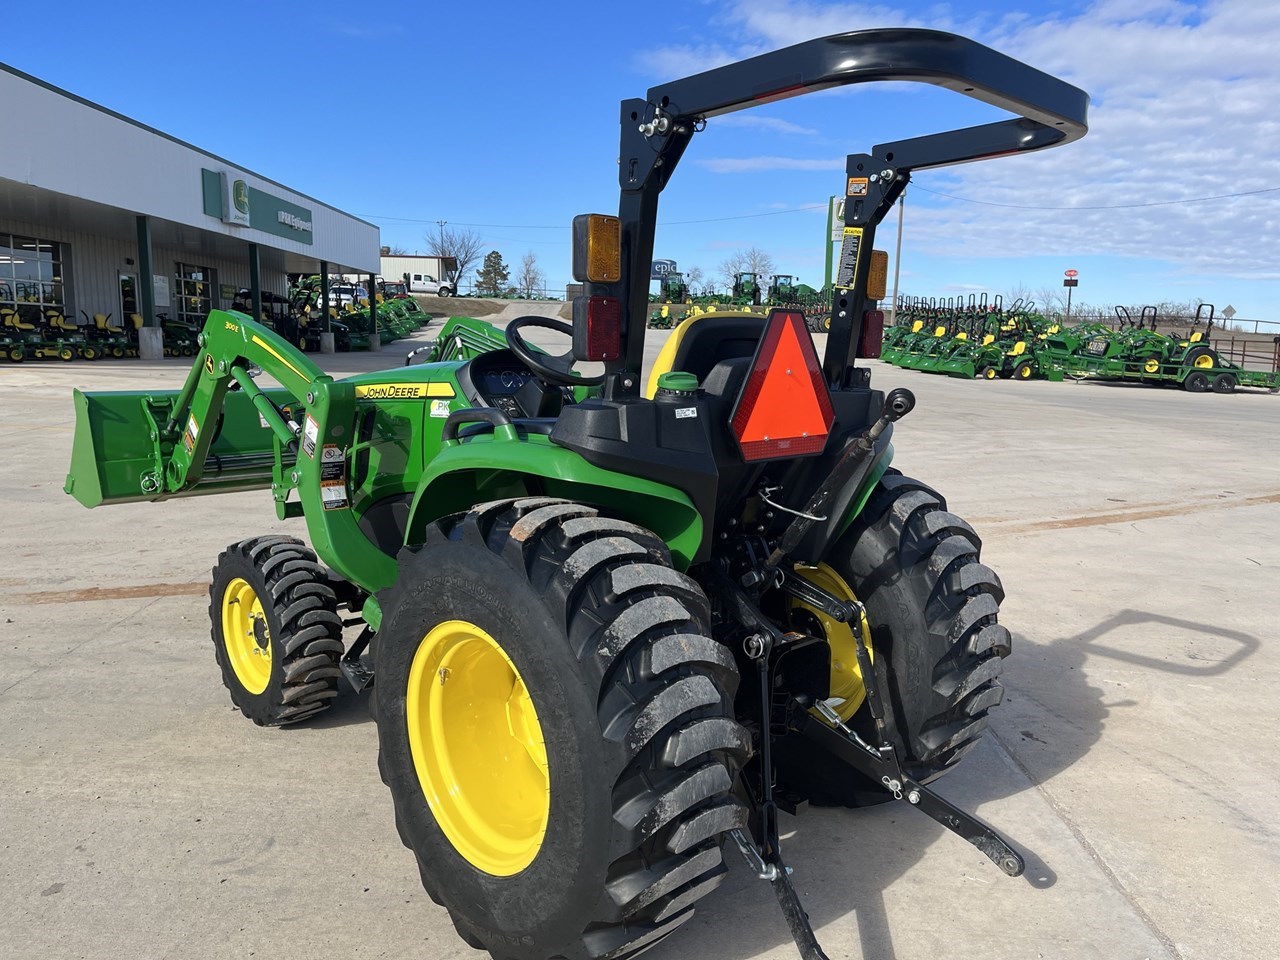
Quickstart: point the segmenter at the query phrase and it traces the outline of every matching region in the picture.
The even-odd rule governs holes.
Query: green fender
[[[520,438],[515,427],[508,425],[462,441],[451,440],[431,459],[413,497],[406,534],[406,544],[420,543],[430,522],[469,509],[477,503],[532,494],[560,497],[601,507],[612,516],[649,528],[669,546],[676,569],[686,570],[700,546],[704,534],[702,519],[690,498],[675,487],[593,466],[574,451],[551,444],[548,438],[537,434]]]

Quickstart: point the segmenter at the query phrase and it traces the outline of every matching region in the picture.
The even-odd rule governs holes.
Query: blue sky
[[[1083,141],[1058,150],[917,174],[907,193],[901,269],[904,293],[941,296],[1022,289],[1060,294],[1063,269],[1080,270],[1079,299],[1096,304],[1207,300],[1254,318],[1280,321],[1280,122],[1274,110],[1280,82],[1280,4],[1253,1],[1099,0],[1074,3],[831,3],[818,0],[711,0],[631,6],[596,3],[368,4],[307,3],[131,4],[127,15],[109,4],[70,2],[56,8],[17,3],[6,11],[1,60],[381,225],[384,243],[420,250],[438,218],[477,231],[512,264],[532,250],[553,287],[569,279],[569,224],[574,213],[616,210],[617,101],[679,76],[827,33],[881,26],[924,26],[962,33],[1077,84],[1092,94],[1091,132]],[[726,257],[753,244],[771,254],[777,270],[821,284],[826,197],[840,189],[844,155],[883,141],[1001,117],[993,108],[919,85],[877,85],[798,98],[721,118],[696,137],[663,199],[656,254],[715,275]],[[876,244],[892,250],[896,230],[891,217]],[[1233,200],[1183,201],[1266,190]]]

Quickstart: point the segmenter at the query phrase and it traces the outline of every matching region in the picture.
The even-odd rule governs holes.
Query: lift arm
[[[180,391],[75,392],[77,415],[71,467],[64,489],[86,507],[271,488],[278,518],[304,517],[313,548],[336,573],[369,592],[381,589],[395,580],[395,560],[378,549],[360,529],[347,500],[347,459],[354,440],[355,388],[349,382],[333,380],[283,338],[239,312],[212,311],[200,336],[200,351]],[[254,379],[255,367],[281,386],[262,389]],[[378,617],[376,609],[366,610],[366,619]]]

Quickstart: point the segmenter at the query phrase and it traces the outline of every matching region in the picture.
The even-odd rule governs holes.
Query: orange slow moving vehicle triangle
[[[770,315],[762,342],[732,419],[732,427],[747,461],[818,453],[823,449],[833,420],[834,412],[813,344],[804,327],[803,315],[798,312],[775,310]]]

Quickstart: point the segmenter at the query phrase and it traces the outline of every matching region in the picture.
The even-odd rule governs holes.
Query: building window
[[[202,327],[212,307],[213,275],[209,267],[178,263],[177,267],[176,284],[178,319],[185,323]]]
[[[65,316],[65,288],[62,270],[62,245],[52,241],[0,232],[0,311],[14,311],[25,322],[34,324],[47,321],[50,312]]]

